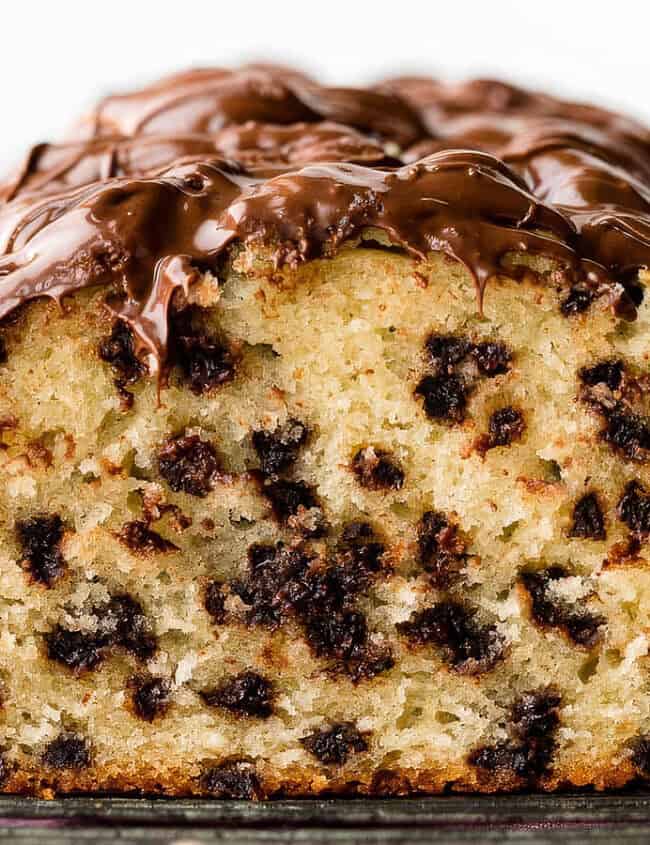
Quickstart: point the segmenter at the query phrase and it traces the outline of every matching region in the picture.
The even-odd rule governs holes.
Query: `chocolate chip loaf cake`
[[[617,786],[650,775],[650,303],[650,131],[625,117],[488,81],[454,84],[404,77],[361,90],[325,87],[286,68],[253,67],[183,73],[132,94],[106,98],[63,144],[39,144],[3,188],[0,209],[0,783],[4,792],[49,795],[71,791],[123,791],[252,799],[284,795],[349,794],[371,795]]]

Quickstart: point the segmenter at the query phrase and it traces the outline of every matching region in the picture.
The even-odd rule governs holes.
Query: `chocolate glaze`
[[[140,355],[149,354],[153,369],[166,361],[168,314],[175,290],[186,289],[205,268],[217,272],[223,251],[236,242],[268,247],[277,266],[333,254],[341,243],[374,226],[418,259],[438,250],[465,264],[476,280],[480,303],[488,280],[500,271],[505,254],[524,251],[556,260],[568,285],[578,282],[629,307],[621,281],[650,263],[650,131],[631,120],[594,107],[576,105],[489,80],[452,85],[415,77],[392,80],[366,90],[323,87],[293,70],[254,65],[238,71],[211,69],[178,74],[130,95],[105,98],[65,145],[36,145],[0,194],[0,318],[25,301],[46,295],[56,299],[88,285],[107,285],[107,305],[134,328]]]

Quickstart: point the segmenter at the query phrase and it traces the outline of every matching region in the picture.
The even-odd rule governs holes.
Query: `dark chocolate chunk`
[[[317,656],[335,657],[341,661],[360,656],[366,643],[368,633],[366,619],[363,613],[357,610],[346,610],[330,612],[312,612],[307,615],[305,622],[307,640]]]
[[[215,623],[220,624],[224,622],[226,617],[225,600],[225,596],[222,583],[217,581],[212,581],[206,587],[204,597],[204,604],[205,608]]]
[[[583,285],[573,285],[568,294],[562,302],[560,307],[561,313],[565,316],[569,316],[583,312],[587,310],[595,299],[595,292],[591,289]]]
[[[211,391],[223,384],[233,380],[236,372],[236,360],[231,351],[216,338],[195,327],[192,319],[197,309],[188,308],[174,315],[170,331],[171,359],[179,366],[184,379],[194,393],[200,395]]]
[[[145,660],[153,656],[157,645],[141,606],[138,602],[128,595],[116,595],[108,603],[94,607],[91,612],[97,619],[97,629],[92,632],[69,630],[58,625],[45,636],[49,657],[79,672],[94,668],[103,660],[105,651],[111,647],[121,647],[134,654],[138,659]]]
[[[353,659],[345,661],[341,667],[354,683],[358,683],[362,681],[370,680],[378,675],[388,671],[395,666],[395,660],[391,651],[389,648],[377,648],[367,644],[364,649]]]
[[[441,374],[445,372],[450,373],[455,365],[461,362],[469,353],[471,349],[471,345],[467,339],[454,335],[442,335],[432,334],[428,338],[425,344],[426,350],[433,365]]]
[[[438,588],[446,588],[457,579],[460,573],[465,567],[467,557],[464,543],[458,534],[457,527],[451,524],[442,512],[429,511],[424,513],[417,527],[419,558],[424,568],[431,576],[432,583]]]
[[[358,451],[355,455],[352,462],[352,468],[361,486],[371,490],[385,490],[389,489],[398,490],[404,485],[404,473],[395,458],[386,450],[370,447],[366,447]]]
[[[90,766],[90,753],[85,739],[73,733],[63,733],[47,745],[42,756],[42,761],[44,765],[54,769],[82,769]]]
[[[521,581],[531,597],[531,609],[533,620],[542,627],[561,628],[575,644],[589,648],[593,647],[602,637],[602,627],[606,621],[604,617],[590,612],[581,607],[576,608],[555,597],[549,588],[552,583],[569,576],[568,572],[561,567],[555,566],[536,572],[530,572],[521,574]]]
[[[48,586],[52,585],[62,574],[65,568],[65,561],[60,549],[60,545],[64,530],[61,518],[57,515],[39,515],[17,523],[17,533],[22,546],[22,552],[29,571],[33,579]]]
[[[129,326],[123,320],[116,320],[110,336],[102,341],[99,346],[99,355],[102,360],[111,365],[116,375],[115,382],[116,387],[128,406],[132,405],[133,397],[125,388],[137,382],[147,370],[146,366],[137,358],[135,351],[134,336]]]
[[[622,387],[625,368],[623,362],[619,360],[601,361],[590,367],[582,368],[578,374],[583,386],[579,397],[600,415],[604,422],[601,432],[602,439],[629,460],[646,461],[650,450],[650,423],[647,418],[631,410]],[[623,395],[616,394],[620,390]]]
[[[263,790],[252,763],[241,760],[229,760],[217,766],[207,769],[201,777],[201,785],[203,789],[218,798],[234,800],[260,800],[264,797]]]
[[[93,609],[93,613],[98,617],[98,634],[106,646],[120,646],[133,654],[140,659],[145,660],[153,656],[157,646],[155,637],[152,633],[147,619],[139,602],[126,594],[113,596],[108,604]]]
[[[219,473],[220,467],[216,452],[211,443],[201,440],[198,434],[167,439],[158,454],[158,464],[160,473],[173,491],[186,493],[193,496],[204,497],[210,492]]]
[[[341,765],[345,763],[351,753],[365,752],[368,748],[367,739],[361,734],[353,723],[349,722],[335,723],[330,727],[322,728],[304,737],[300,741],[303,746],[322,763],[326,765]]]
[[[7,353],[6,344],[4,338],[0,334],[0,365],[7,363],[8,357]]]
[[[251,671],[245,671],[237,675],[227,678],[217,687],[213,690],[201,694],[208,705],[225,709],[237,715],[256,717],[264,719],[269,717],[273,711],[272,703],[274,694],[273,684],[258,673]]]
[[[502,658],[504,651],[504,642],[494,625],[481,625],[476,619],[476,612],[455,601],[444,601],[412,614],[409,620],[397,625],[397,630],[415,645],[432,644],[440,649],[445,660],[455,671],[467,674],[476,674],[488,671]]]
[[[614,447],[622,452],[625,457],[631,460],[645,460],[650,449],[650,426],[645,418],[633,413],[623,410],[617,409],[606,415],[606,424],[602,435],[604,440]]]
[[[579,372],[579,376],[581,380],[586,386],[593,387],[602,383],[612,391],[617,390],[621,384],[624,368],[623,362],[618,360],[600,362],[590,367],[582,368]]]
[[[454,375],[447,375],[435,376],[427,375],[421,379],[415,390],[416,395],[422,396],[424,401],[424,410],[428,417],[432,419],[462,422],[464,418],[467,401],[467,390],[460,378]]]
[[[125,523],[118,535],[118,539],[134,553],[139,554],[148,555],[161,554],[178,550],[176,545],[151,529],[146,522],[136,520],[128,523]]]
[[[506,373],[509,369],[512,355],[504,344],[495,342],[482,342],[473,347],[472,354],[476,361],[480,373],[490,378]]]
[[[485,447],[488,449],[505,446],[509,446],[511,443],[520,439],[523,433],[525,426],[523,415],[520,410],[508,406],[497,410],[491,415],[488,428],[488,441]]]
[[[575,504],[573,511],[573,524],[569,536],[587,539],[602,540],[606,539],[605,523],[603,514],[598,497],[594,492],[583,495]]]
[[[102,660],[102,650],[103,642],[101,638],[85,632],[68,630],[57,624],[52,631],[45,635],[46,644],[49,658],[62,663],[69,668],[79,672],[95,668]]]
[[[262,488],[263,495],[269,500],[275,515],[279,522],[286,524],[301,531],[306,536],[321,536],[325,531],[325,524],[324,517],[317,498],[313,490],[303,481],[291,481],[283,479],[278,479],[273,481],[267,481]],[[314,520],[308,519],[306,512],[313,510]]]
[[[542,775],[549,769],[556,746],[556,734],[560,723],[559,716],[560,697],[549,690],[525,693],[513,704],[509,725],[511,739],[477,749],[470,754],[469,760],[471,764],[488,771],[508,770],[518,777],[534,780]]]
[[[343,529],[337,548],[336,558],[338,579],[344,592],[349,593],[361,592],[366,589],[375,576],[384,569],[384,563],[385,547],[376,537],[371,525],[365,522],[353,522],[347,524]]]
[[[638,481],[629,481],[618,504],[618,511],[619,519],[628,526],[631,531],[638,535],[647,535],[650,531],[650,494]]]
[[[515,734],[523,738],[538,737],[544,737],[554,732],[559,725],[559,716],[558,711],[561,701],[557,694],[549,690],[533,692],[527,692],[517,699],[513,705],[511,718]]]
[[[163,715],[169,707],[171,699],[171,682],[165,678],[155,677],[149,678],[135,677],[129,684],[132,690],[132,700],[134,711],[138,716],[146,721],[151,722],[158,716]]]
[[[291,418],[273,431],[261,430],[254,431],[252,435],[253,446],[260,460],[261,471],[266,475],[276,475],[286,470],[296,461],[301,447],[306,442],[308,434],[306,426],[298,420]]]
[[[308,643],[316,655],[339,661],[342,670],[359,680],[385,670],[393,663],[389,653],[373,654],[367,643],[367,627],[365,616],[354,606],[358,595],[367,590],[371,582],[383,569],[384,547],[377,540],[370,526],[365,523],[350,523],[343,531],[332,561],[327,562],[307,553],[302,547],[288,548],[281,543],[275,545],[255,544],[249,550],[248,574],[243,580],[233,582],[230,587],[250,608],[247,614],[248,623],[276,627],[291,615],[302,626]]]
[[[305,580],[311,559],[299,549],[287,549],[281,542],[276,545],[255,544],[248,549],[249,567],[248,576],[243,581],[235,582],[231,587],[250,608],[247,617],[250,624],[275,627],[281,623],[285,614],[308,593],[309,587]]]

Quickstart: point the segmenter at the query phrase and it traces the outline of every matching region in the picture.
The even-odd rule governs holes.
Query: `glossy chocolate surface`
[[[326,88],[299,73],[283,68],[252,66],[235,71],[210,69],[178,74],[135,93],[105,98],[64,144],[36,146],[0,192],[0,317],[36,296],[59,298],[85,286],[107,285],[107,304],[133,327],[141,349],[155,369],[166,359],[169,309],[176,288],[187,288],[206,268],[217,272],[224,250],[237,242],[270,248],[277,265],[333,254],[342,242],[374,226],[418,259],[438,250],[463,263],[474,276],[480,296],[508,253],[525,252],[555,259],[569,285],[579,284],[594,297],[605,293],[621,308],[634,311],[624,287],[640,268],[650,267],[650,131],[632,120],[595,107],[572,104],[496,82],[480,80],[455,85],[422,78],[393,79],[368,89]]]

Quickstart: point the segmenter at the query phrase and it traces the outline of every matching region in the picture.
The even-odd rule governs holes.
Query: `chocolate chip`
[[[397,630],[415,645],[433,644],[439,648],[445,661],[457,672],[467,674],[478,674],[490,670],[504,654],[504,643],[494,625],[481,625],[476,619],[476,612],[455,601],[444,601],[412,614],[409,621],[397,624]]]
[[[117,320],[114,324],[110,336],[102,341],[99,346],[99,357],[111,366],[116,374],[115,385],[129,408],[133,401],[133,397],[125,388],[129,385],[136,383],[146,371],[145,365],[141,363],[135,354],[134,336],[128,325],[123,320]]]
[[[228,348],[216,341],[203,336],[185,342],[185,348],[181,363],[183,371],[192,391],[197,394],[206,393],[234,379],[236,370],[236,362],[235,357]]]
[[[433,376],[427,375],[421,379],[415,390],[416,395],[422,396],[424,401],[424,410],[429,418],[457,422],[463,422],[467,401],[467,391],[461,379],[453,375]]]
[[[222,583],[217,581],[212,581],[206,587],[204,598],[204,604],[205,608],[215,623],[220,624],[224,622],[226,617],[225,602],[225,596]]]
[[[224,799],[237,800],[261,800],[264,796],[260,782],[253,765],[247,761],[237,760],[232,760],[206,770],[201,779],[201,786],[215,797]]]
[[[245,580],[233,583],[232,588],[250,608],[247,615],[248,624],[276,627],[310,589],[305,579],[310,563],[310,557],[296,549],[287,549],[281,542],[274,546],[257,543],[248,549],[249,573]]]
[[[164,714],[168,708],[171,700],[171,683],[166,679],[158,677],[148,678],[136,677],[131,680],[129,685],[132,690],[132,702],[135,713],[145,721],[152,722],[156,717]]]
[[[94,635],[83,632],[68,630],[57,624],[54,629],[45,636],[49,658],[57,661],[74,670],[79,672],[95,668],[102,661],[102,640]]]
[[[149,659],[155,653],[157,645],[156,640],[150,630],[148,621],[139,602],[126,594],[122,594],[112,597],[109,603],[93,609],[93,613],[98,617],[98,634],[105,646],[120,646],[133,654],[140,659]]]
[[[1,335],[0,338],[0,365],[7,363],[8,358],[5,340]]]
[[[326,606],[340,608],[354,600],[358,594],[365,592],[376,577],[383,571],[388,571],[384,561],[385,547],[376,537],[371,526],[364,522],[352,522],[345,526],[337,545],[334,563],[323,572],[313,576],[313,585],[318,581],[318,586],[313,586],[310,595],[313,604],[322,608]]]
[[[650,424],[647,418],[631,411],[623,391],[624,363],[618,360],[600,362],[588,368],[582,368],[579,372],[579,378],[584,384],[579,397],[604,419],[604,425],[601,431],[602,439],[629,460],[646,461],[650,448]],[[620,390],[623,395],[615,393]]]
[[[511,443],[520,439],[525,428],[523,414],[517,409],[508,406],[497,410],[492,414],[489,421],[487,442],[485,446],[485,451],[497,447],[509,446]]]
[[[365,617],[355,606],[356,596],[366,590],[372,581],[383,569],[384,548],[367,523],[350,523],[343,531],[332,562],[327,562],[307,553],[303,548],[287,548],[281,542],[275,545],[255,544],[249,550],[249,566],[246,578],[232,583],[231,588],[250,608],[246,617],[249,624],[277,627],[291,616],[302,626],[308,643],[317,656],[333,658],[341,662],[342,670],[361,679],[385,670],[391,664],[388,653],[372,654],[367,642],[367,626]]]
[[[193,392],[199,395],[209,392],[221,385],[234,379],[236,370],[236,360],[232,352],[215,337],[210,336],[204,331],[195,327],[193,318],[198,315],[198,309],[187,308],[173,316],[171,321],[170,340],[170,359],[179,366],[185,380]]]
[[[133,552],[139,554],[148,555],[161,554],[178,550],[177,546],[154,531],[150,529],[146,523],[142,521],[134,521],[125,523],[118,535],[118,539]]]
[[[450,373],[454,365],[460,363],[469,353],[471,349],[471,345],[466,338],[453,335],[442,335],[432,334],[428,338],[425,344],[425,348],[434,367],[441,373],[446,372]]]
[[[493,342],[483,342],[476,345],[472,350],[472,354],[476,361],[480,374],[491,378],[505,373],[509,370],[511,359],[511,354],[504,344]]]
[[[647,535],[650,531],[650,494],[638,481],[630,481],[626,486],[618,506],[619,519],[629,527],[631,531],[638,535]]]
[[[587,539],[600,540],[604,540],[606,536],[604,517],[597,495],[594,493],[588,493],[583,496],[575,503],[573,511],[573,525],[570,532],[570,536]]]
[[[650,449],[650,427],[646,419],[636,414],[621,410],[616,410],[607,416],[605,428],[602,435],[604,440],[621,451],[626,458],[633,460],[645,460]]]
[[[510,770],[519,778],[534,779],[544,774],[549,768],[556,745],[556,734],[560,723],[559,716],[560,697],[549,690],[525,693],[515,701],[511,713],[509,727],[511,738],[491,746],[487,746],[477,749],[470,754],[469,760],[471,764],[488,771]]]
[[[579,372],[579,376],[584,385],[592,387],[601,384],[605,385],[612,391],[617,390],[621,384],[624,368],[623,362],[619,360],[600,362],[591,367],[582,368]]]
[[[312,613],[306,618],[306,634],[308,642],[318,656],[334,657],[342,661],[360,656],[367,639],[367,624],[364,614],[356,610],[346,610],[334,612]]]
[[[417,527],[417,534],[419,557],[424,569],[430,574],[433,585],[440,589],[446,588],[457,579],[460,572],[465,568],[466,562],[465,544],[458,535],[457,527],[449,523],[447,517],[439,512],[429,511],[424,513]]]
[[[52,585],[62,574],[65,568],[65,561],[61,552],[60,547],[64,529],[61,518],[57,515],[39,515],[17,523],[17,533],[22,546],[22,552],[29,571],[33,579],[48,586]]]
[[[204,497],[210,492],[219,473],[220,467],[215,450],[211,443],[201,440],[198,434],[167,439],[158,454],[158,464],[160,473],[174,492],[183,492],[193,496]]]
[[[360,592],[366,589],[374,577],[384,569],[384,561],[385,547],[377,538],[370,524],[361,521],[348,523],[343,529],[337,548],[336,560],[337,564],[337,572],[343,591],[349,593]]]
[[[511,717],[515,734],[523,738],[540,737],[546,736],[554,732],[559,725],[559,718],[558,709],[562,700],[557,694],[549,690],[533,692],[527,692],[517,699],[513,705]]]
[[[354,683],[358,683],[362,681],[370,680],[378,675],[390,670],[395,666],[395,660],[391,651],[389,648],[377,648],[367,644],[364,649],[353,660],[347,660],[341,667]]]
[[[470,764],[477,767],[491,772],[501,770],[511,770],[514,774],[524,777],[528,776],[530,764],[528,750],[525,746],[521,746],[503,741],[494,745],[483,746],[474,750],[469,757]]]
[[[300,741],[303,746],[322,763],[326,765],[341,765],[345,763],[351,753],[364,752],[369,748],[366,740],[353,723],[349,722],[342,722],[316,731],[304,737]]]
[[[308,434],[306,426],[295,418],[290,418],[283,425],[279,426],[273,431],[261,430],[254,431],[252,435],[253,446],[260,460],[261,471],[266,475],[275,475],[286,470],[296,461],[301,447],[306,442]]]
[[[366,616],[358,609],[354,607],[339,609],[335,594],[337,587],[329,586],[324,592],[326,597],[318,596],[301,613],[307,641],[316,656],[335,659],[333,669],[349,675],[354,682],[369,679],[391,668],[395,664],[390,649],[375,647],[369,640]],[[346,599],[344,594],[340,601],[345,603]]]
[[[631,760],[633,765],[639,774],[644,778],[650,778],[650,736],[646,735],[641,735],[634,740],[632,747],[632,751]]]
[[[385,450],[372,447],[366,447],[357,452],[352,461],[352,468],[361,486],[367,489],[374,490],[390,489],[399,490],[404,484],[404,473],[394,457]]]
[[[570,290],[568,294],[561,304],[561,312],[564,316],[568,316],[583,312],[587,310],[595,299],[595,292],[587,287],[579,285],[574,285]]]
[[[45,636],[49,657],[78,672],[93,669],[103,660],[105,651],[112,647],[121,647],[143,660],[150,658],[156,651],[156,639],[150,631],[148,622],[139,603],[128,595],[113,596],[109,602],[92,608],[90,613],[97,618],[97,629],[91,632],[69,630],[58,625]]]
[[[283,479],[278,479],[272,482],[266,481],[261,491],[269,501],[278,520],[282,523],[299,530],[307,536],[321,536],[325,530],[324,518],[314,491],[303,481],[291,481]],[[309,519],[309,515],[313,515],[314,519]]]
[[[47,745],[42,757],[42,761],[44,765],[54,769],[82,769],[90,766],[90,753],[84,738],[72,733],[63,733]]]
[[[561,628],[575,644],[588,648],[592,647],[601,639],[602,633],[601,629],[606,621],[604,617],[592,613],[581,607],[575,608],[564,601],[554,596],[550,588],[552,583],[570,576],[562,567],[554,566],[538,572],[522,573],[521,580],[531,599],[531,608],[533,620],[542,627]]]
[[[264,719],[269,717],[273,711],[272,702],[274,694],[273,685],[269,681],[254,671],[245,671],[237,675],[226,679],[214,690],[202,693],[202,696],[208,705],[223,708],[238,715],[256,717]]]

